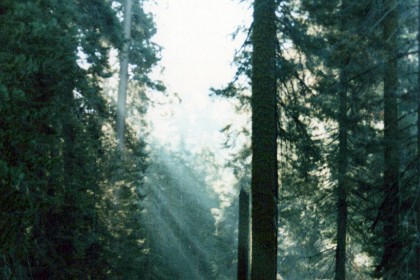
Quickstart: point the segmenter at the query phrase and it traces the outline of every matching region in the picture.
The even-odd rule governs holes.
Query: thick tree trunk
[[[386,14],[383,23],[383,35],[387,54],[384,72],[384,201],[382,210],[384,225],[383,231],[384,241],[384,252],[382,261],[383,267],[383,276],[385,280],[392,279],[398,279],[398,271],[401,254],[401,245],[399,233],[400,215],[399,171],[400,167],[399,159],[398,138],[399,129],[398,126],[398,106],[396,93],[398,85],[397,62],[395,58],[397,47],[397,27],[398,23],[397,4],[396,0],[385,1],[384,10]]]
[[[276,22],[275,11],[276,7],[275,0],[254,0],[254,18],[252,34],[253,53],[252,58],[252,97],[251,101],[252,109],[252,225],[252,251],[251,280],[271,280],[276,279],[277,261],[277,211],[278,189],[277,144],[277,128],[278,118],[276,102]]]
[[[124,7],[124,41],[122,50],[120,54],[120,60],[119,83],[118,94],[117,117],[117,136],[118,144],[117,148],[120,154],[123,155],[124,148],[125,144],[125,130],[126,108],[126,100],[127,90],[128,74],[129,52],[131,36],[131,20],[132,0],[125,0]]]
[[[243,189],[241,189],[239,197],[239,212],[238,235],[238,257],[237,280],[248,280],[249,260],[249,229],[250,225],[249,212],[249,194]]]

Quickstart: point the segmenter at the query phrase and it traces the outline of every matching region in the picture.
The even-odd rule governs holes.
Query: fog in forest
[[[420,0],[353,1],[273,0],[196,0],[16,1],[0,1],[0,279],[11,280],[51,279],[240,280],[309,280],[420,279]]]

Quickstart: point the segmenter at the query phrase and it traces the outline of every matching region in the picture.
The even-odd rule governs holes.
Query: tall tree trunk
[[[278,190],[277,143],[277,128],[278,118],[276,102],[276,20],[275,11],[276,7],[275,0],[255,0],[254,3],[252,39],[253,50],[252,59],[252,97],[251,101],[252,109],[252,226],[252,251],[251,280],[261,280],[276,279],[277,263],[277,212]]]
[[[346,244],[348,208],[347,203],[348,182],[347,178],[348,162],[348,101],[348,66],[350,62],[349,51],[351,50],[345,49],[340,62],[340,67],[339,112],[338,125],[339,123],[339,143],[338,166],[337,205],[337,242],[336,253],[335,280],[346,280]],[[340,25],[341,31],[346,35],[346,18],[343,14]],[[348,8],[348,0],[342,0],[341,3],[342,4],[341,9],[342,13],[346,13]]]
[[[384,240],[384,252],[382,261],[383,267],[383,275],[385,280],[392,279],[398,279],[398,275],[399,262],[401,255],[401,243],[399,239],[400,210],[399,173],[400,165],[399,161],[398,136],[399,131],[398,124],[398,105],[396,92],[398,87],[397,62],[395,58],[397,49],[397,29],[398,25],[397,0],[389,0],[384,2],[384,12],[386,15],[383,22],[383,32],[386,54],[387,52],[384,73],[384,199],[383,210],[384,226],[383,230]]]
[[[416,264],[416,272],[417,278],[415,279],[420,279],[420,239],[419,241],[420,233],[420,0],[418,2],[418,32],[417,36],[418,44],[418,78],[417,101],[417,157],[417,175],[418,177],[417,196],[416,202],[417,206],[417,231]]]
[[[128,74],[129,52],[131,36],[131,20],[132,0],[125,0],[124,7],[124,38],[123,47],[120,56],[119,86],[118,91],[117,119],[117,134],[118,144],[117,148],[120,154],[123,155],[124,148],[125,144],[125,130],[126,108],[126,100],[127,90]]]
[[[249,260],[249,228],[250,224],[249,213],[249,194],[242,188],[239,195],[239,208],[238,243],[238,256],[237,279],[240,280],[248,280]]]
[[[341,74],[339,105],[339,146],[338,165],[337,208],[337,239],[336,256],[335,279],[338,280],[342,280],[346,279],[345,269],[346,259],[346,244],[347,222],[347,179],[348,157],[348,146],[347,142],[348,134],[348,124],[347,109],[348,105],[347,90],[347,78],[343,70]]]

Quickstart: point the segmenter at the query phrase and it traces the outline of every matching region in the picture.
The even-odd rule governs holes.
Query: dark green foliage
[[[64,1],[44,0],[40,1],[2,1],[0,12],[0,38],[2,48],[0,54],[0,188],[2,194],[0,201],[0,279],[102,279],[117,275],[125,279],[133,279],[140,271],[141,260],[134,257],[141,254],[139,223],[140,198],[135,187],[140,184],[146,165],[144,142],[134,141],[130,135],[129,157],[121,164],[126,175],[119,178],[120,188],[113,189],[111,176],[116,169],[113,165],[114,150],[109,137],[111,133],[103,130],[114,123],[113,113],[106,109],[108,105],[101,92],[101,79],[112,75],[108,64],[110,48],[121,46],[120,25],[110,1]],[[147,58],[149,62],[141,68],[146,74],[156,62],[156,48],[145,46],[149,51]],[[140,43],[149,41],[153,31],[142,38]],[[119,226],[113,227],[118,212]],[[122,254],[128,258],[124,262],[120,261]],[[149,17],[147,28],[153,28]]]
[[[412,8],[418,4],[413,1],[398,2],[394,5],[384,1],[286,1],[281,1],[277,11],[278,37],[277,70],[279,117],[279,133],[281,161],[279,166],[281,185],[279,200],[279,273],[287,279],[334,278],[334,252],[338,240],[336,226],[338,216],[336,202],[340,192],[335,186],[342,185],[346,193],[347,211],[346,238],[341,235],[341,244],[347,243],[346,279],[364,279],[368,277],[392,275],[397,279],[414,279],[416,238],[418,237],[414,196],[418,191],[418,172],[415,168],[416,140],[415,114],[417,110],[414,94],[417,90],[417,47],[416,42],[418,13]],[[237,98],[240,104],[239,111],[249,114],[249,90],[240,79],[244,76],[250,78],[251,71],[249,41],[234,60],[238,63],[238,76],[225,90],[213,90],[216,95]],[[384,88],[395,93],[393,122],[394,132],[383,134],[389,127],[384,128]],[[389,15],[397,12],[401,15],[395,23],[395,31],[387,34],[395,39],[393,50],[389,51],[390,40],[383,37],[383,26]],[[394,153],[401,159],[384,160],[384,151],[388,149],[391,141]],[[249,129],[234,131],[232,125],[225,130],[232,138],[236,135],[249,135]],[[385,188],[397,180],[399,181],[398,194],[393,189],[394,196]],[[245,144],[245,150],[240,150],[236,158],[244,161],[250,155]],[[393,179],[384,174],[384,167],[393,165]],[[397,244],[396,254],[389,254],[390,250],[385,244]],[[346,105],[340,110],[340,97],[346,97]],[[383,270],[386,261],[393,263]],[[337,279],[344,279],[344,275],[336,275]],[[392,79],[394,86],[388,86]]]

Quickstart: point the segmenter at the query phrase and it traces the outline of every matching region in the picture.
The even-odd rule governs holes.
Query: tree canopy
[[[152,72],[160,61],[161,49],[152,39],[157,30],[152,15],[146,11],[143,0],[132,1],[128,37],[123,30],[125,1],[73,0],[2,0],[0,7],[0,279],[234,279],[374,279],[419,279],[420,147],[420,1],[264,0],[247,1],[255,13],[251,25],[238,29],[248,37],[232,59],[237,71],[233,80],[224,87],[211,89],[212,96],[228,99],[236,106],[237,114],[247,119],[246,124],[228,123],[220,130],[226,134],[225,149],[232,155],[222,166],[218,155],[206,149],[196,152],[183,142],[176,150],[164,147],[152,138],[145,117],[150,101],[147,93],[166,90],[164,84],[154,79]],[[117,63],[127,57],[127,113],[119,120],[115,81],[119,68]],[[123,121],[124,156],[118,153],[117,120]]]

